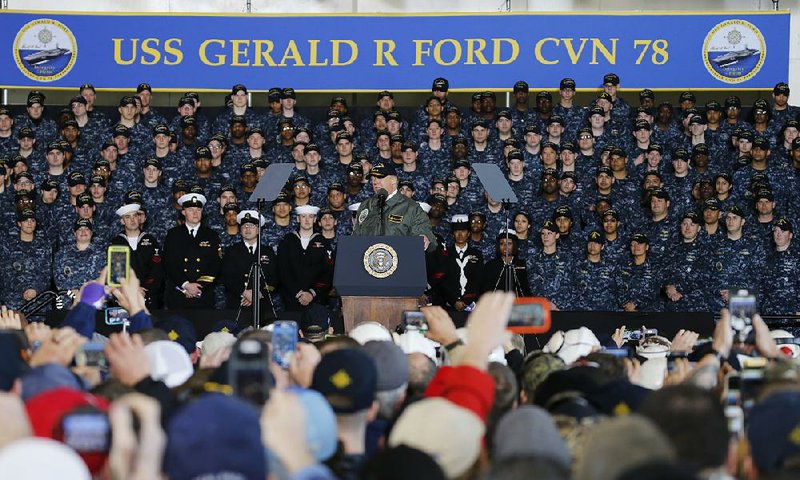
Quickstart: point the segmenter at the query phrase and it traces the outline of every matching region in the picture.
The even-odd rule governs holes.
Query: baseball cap
[[[447,92],[449,89],[449,83],[447,79],[440,77],[434,80],[431,87],[432,91],[440,91]]]
[[[392,162],[382,161],[377,161],[372,167],[370,171],[369,175],[374,177],[381,178],[392,175],[392,176],[396,175],[396,170]]]
[[[329,401],[335,413],[355,413],[369,408],[375,400],[377,388],[377,371],[374,361],[363,351],[355,349],[340,349],[325,354],[322,358],[314,371],[311,388],[321,393]]]
[[[603,85],[619,85],[620,81],[619,76],[614,73],[610,73],[603,76]]]
[[[800,393],[787,391],[774,393],[755,405],[750,412],[747,433],[753,460],[759,471],[768,474],[780,469],[785,459],[800,453],[800,443],[797,439],[800,428]]]
[[[649,244],[650,242],[647,236],[641,233],[635,233],[631,238],[631,242],[635,242],[645,244]]]
[[[568,77],[561,79],[559,86],[559,90],[570,89],[575,90],[576,88],[576,83],[574,79]]]
[[[377,369],[377,378],[376,387],[377,391],[387,391],[396,389],[402,386],[408,382],[409,370],[409,366],[405,354],[401,348],[391,341],[370,341],[363,344],[361,350],[372,359]]]
[[[171,478],[233,478],[264,479],[267,474],[266,456],[262,445],[259,412],[243,400],[236,397],[215,393],[209,393],[198,398],[176,412],[167,425],[168,442],[164,456],[164,471]]]

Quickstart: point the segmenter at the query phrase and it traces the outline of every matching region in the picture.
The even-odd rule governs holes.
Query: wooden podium
[[[379,322],[392,332],[402,320],[402,312],[408,310],[418,310],[418,297],[381,297],[359,296],[342,296],[342,310],[345,332],[349,332],[358,324],[364,321],[372,321]]]
[[[342,300],[342,310],[346,333],[360,323],[368,321],[380,322],[392,332],[401,321],[403,310],[418,310],[418,299],[427,286],[423,240],[419,237],[385,236],[381,237],[365,236],[350,236],[339,239],[334,277],[334,285]]]

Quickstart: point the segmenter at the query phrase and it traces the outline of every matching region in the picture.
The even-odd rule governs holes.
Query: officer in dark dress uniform
[[[140,281],[141,287],[145,289],[145,298],[147,307],[153,309],[159,309],[162,303],[164,274],[163,269],[161,251],[155,236],[142,231],[138,214],[142,207],[137,203],[130,203],[118,208],[115,212],[123,226],[123,231],[112,238],[110,244],[129,247],[131,251],[130,256],[130,266]]]
[[[265,221],[264,217],[254,210],[244,210],[237,215],[237,220],[240,226],[241,240],[225,249],[221,265],[220,282],[224,288],[225,296],[225,308],[232,309],[241,309],[239,316],[239,324],[248,324],[252,316],[253,286],[251,276],[252,268],[256,261],[259,220],[263,227]],[[272,248],[262,244],[260,261],[261,271],[261,317],[273,319],[280,309],[276,301],[278,281],[277,260]]]
[[[282,297],[289,312],[301,312],[313,304],[324,304],[331,286],[327,282],[327,264],[329,248],[327,242],[322,235],[314,231],[314,226],[319,207],[306,205],[295,208],[298,219],[298,229],[287,234],[279,244],[277,256],[278,260],[280,285]]]
[[[221,265],[219,237],[215,232],[201,223],[203,206],[207,203],[205,196],[197,193],[188,193],[177,200],[182,207],[182,214],[186,223],[170,229],[165,239],[164,252],[166,279],[166,307],[173,309],[212,308],[214,304],[214,295],[212,286],[218,274]]]
[[[469,245],[470,228],[469,217],[463,213],[452,216],[450,224],[455,242],[450,246],[450,254],[447,258],[447,273],[442,282],[442,289],[448,306],[458,311],[462,311],[476,302],[481,292],[484,261],[480,250]]]

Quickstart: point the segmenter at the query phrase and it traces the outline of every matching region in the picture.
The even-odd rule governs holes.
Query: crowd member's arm
[[[334,476],[328,468],[316,462],[309,445],[306,441],[306,422],[314,420],[306,418],[306,411],[295,394],[277,389],[270,394],[270,398],[262,411],[261,422],[262,441],[265,447],[269,448],[279,459],[290,475],[290,480],[334,480]]]
[[[102,309],[105,304],[105,289],[104,285],[106,273],[106,269],[103,267],[98,278],[89,281],[83,284],[80,289],[77,296],[78,300],[69,311],[62,322],[61,327],[70,327],[86,338],[91,339],[95,330],[95,318],[96,310]]]
[[[505,329],[514,299],[514,295],[506,292],[494,292],[483,295],[471,315],[467,326],[468,342],[462,347],[455,347],[462,349],[453,362],[453,366],[440,368],[426,390],[425,397],[435,396],[442,397],[477,414],[481,419],[486,420],[494,401],[494,381],[486,371],[488,367],[488,357],[492,350],[502,345],[508,333]]]
[[[174,393],[161,381],[153,380],[150,376],[150,365],[149,358],[144,348],[143,341],[139,335],[130,335],[125,332],[112,334],[104,349],[111,374],[123,384],[133,388],[138,392],[145,394],[157,400],[161,407],[162,421],[163,425],[178,406],[178,400]]]
[[[130,325],[127,330],[132,333],[153,328],[153,322],[145,307],[145,298],[140,287],[140,282],[133,269],[131,269],[129,278],[122,281],[120,287],[112,290],[111,292],[117,300],[118,304],[128,312]]]
[[[109,454],[109,464],[112,478],[116,480],[146,480],[160,478],[162,461],[167,441],[166,436],[160,424],[160,408],[158,402],[148,396],[140,394],[128,394],[113,402],[109,411],[109,419],[112,431],[112,442]],[[138,435],[133,431],[134,417],[138,422]]]

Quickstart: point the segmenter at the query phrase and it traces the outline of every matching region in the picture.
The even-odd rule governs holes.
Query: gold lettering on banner
[[[112,38],[114,46],[114,60],[116,64],[121,65],[129,65],[133,64],[136,60],[137,45],[139,40],[138,38],[130,39],[132,45],[132,49],[131,56],[129,60],[122,60],[122,42],[126,39],[118,38]]]
[[[164,65],[177,65],[181,63],[184,57],[181,49],[180,48],[182,44],[182,40],[178,38],[169,38],[164,43],[164,49],[165,53],[164,58]],[[172,60],[168,59],[166,54],[170,54],[174,57]]]
[[[396,42],[392,40],[374,40],[376,51],[376,60],[373,66],[386,66],[386,62],[392,66],[398,66],[397,62],[392,54],[396,48]]]
[[[611,50],[608,49],[599,38],[592,38],[592,61],[589,63],[594,65],[599,63],[597,60],[597,53],[600,52],[609,64],[613,65],[616,64],[617,44],[619,38],[610,38],[611,46]]]
[[[359,49],[357,43],[352,40],[331,40],[332,46],[332,66],[346,66],[355,62],[358,57]],[[342,46],[346,46],[350,48],[350,57],[347,61],[341,62],[342,55]]]
[[[201,61],[203,63],[210,66],[221,66],[225,64],[227,56],[223,54],[218,54],[214,55],[216,61],[212,62],[208,57],[206,51],[209,45],[213,44],[217,44],[221,48],[225,49],[226,41],[219,39],[207,39],[201,43],[198,53]]]
[[[561,60],[549,60],[544,57],[542,53],[542,49],[545,43],[551,42],[558,46],[560,45],[560,40],[556,38],[551,37],[547,37],[538,41],[535,46],[534,51],[535,57],[538,62],[546,65],[557,64]]]
[[[177,38],[171,38],[164,41],[158,38],[151,37],[143,39],[135,38],[128,39],[118,38],[112,38],[114,53],[114,62],[119,65],[131,65],[137,63],[148,66],[162,63],[165,65],[176,65],[181,63],[183,58],[183,53],[180,49],[181,44],[181,40]],[[130,53],[129,58],[122,58],[128,54],[123,52],[126,43],[130,43]]]

